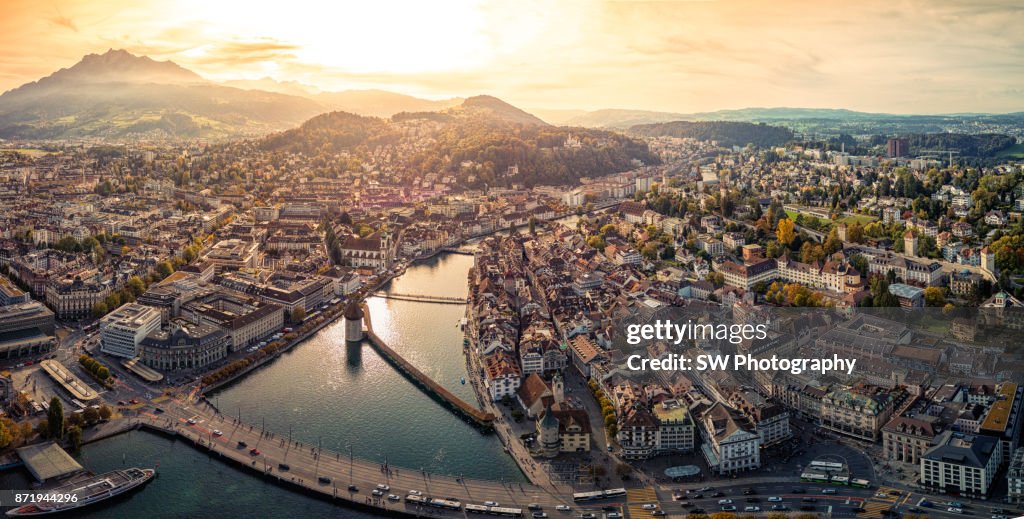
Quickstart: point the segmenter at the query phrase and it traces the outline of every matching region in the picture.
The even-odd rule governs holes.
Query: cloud
[[[80,32],[77,26],[71,18],[59,14],[49,18],[49,21],[56,25],[69,29],[75,32]]]

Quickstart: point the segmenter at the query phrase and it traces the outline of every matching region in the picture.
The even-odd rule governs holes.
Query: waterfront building
[[[821,424],[823,428],[871,442],[876,441],[881,427],[888,422],[893,413],[909,395],[902,389],[890,390],[875,386],[859,386],[854,388],[838,389],[827,393],[822,400]]]
[[[181,318],[175,318],[170,321],[167,328],[153,331],[143,339],[139,347],[139,354],[142,362],[148,366],[161,371],[198,370],[205,368],[227,357],[229,338],[220,328],[207,324],[195,324]]]

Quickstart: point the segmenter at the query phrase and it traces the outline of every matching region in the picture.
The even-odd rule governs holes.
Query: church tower
[[[556,373],[552,380],[552,392],[555,405],[561,407],[564,402],[564,382],[560,373]]]

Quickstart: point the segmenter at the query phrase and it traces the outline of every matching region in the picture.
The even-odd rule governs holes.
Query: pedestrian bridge
[[[466,298],[410,294],[397,293],[381,291],[377,291],[371,295],[387,299],[413,301],[446,304],[467,304],[468,300]]]

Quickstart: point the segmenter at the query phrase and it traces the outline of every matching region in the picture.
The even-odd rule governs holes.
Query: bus
[[[805,472],[801,474],[801,481],[805,482],[822,483],[829,483],[829,478],[827,475],[818,473],[810,472]]]
[[[830,483],[833,485],[848,485],[850,482],[850,478],[847,476],[832,476],[830,479]]]
[[[623,488],[614,488],[616,489],[611,489],[586,492],[578,492],[573,494],[574,501],[587,501],[604,499],[625,496],[627,491]]]
[[[839,471],[843,469],[844,465],[843,463],[833,462],[813,461],[809,464],[811,468],[827,471]]]
[[[522,516],[522,508],[516,508],[470,504],[466,504],[465,507],[466,512],[511,517],[518,517]]]
[[[870,488],[870,481],[865,479],[852,479],[850,483],[852,487],[861,488]]]
[[[449,500],[413,495],[411,494],[406,497],[406,502],[426,506],[451,510],[461,510],[461,503],[456,500]]]

